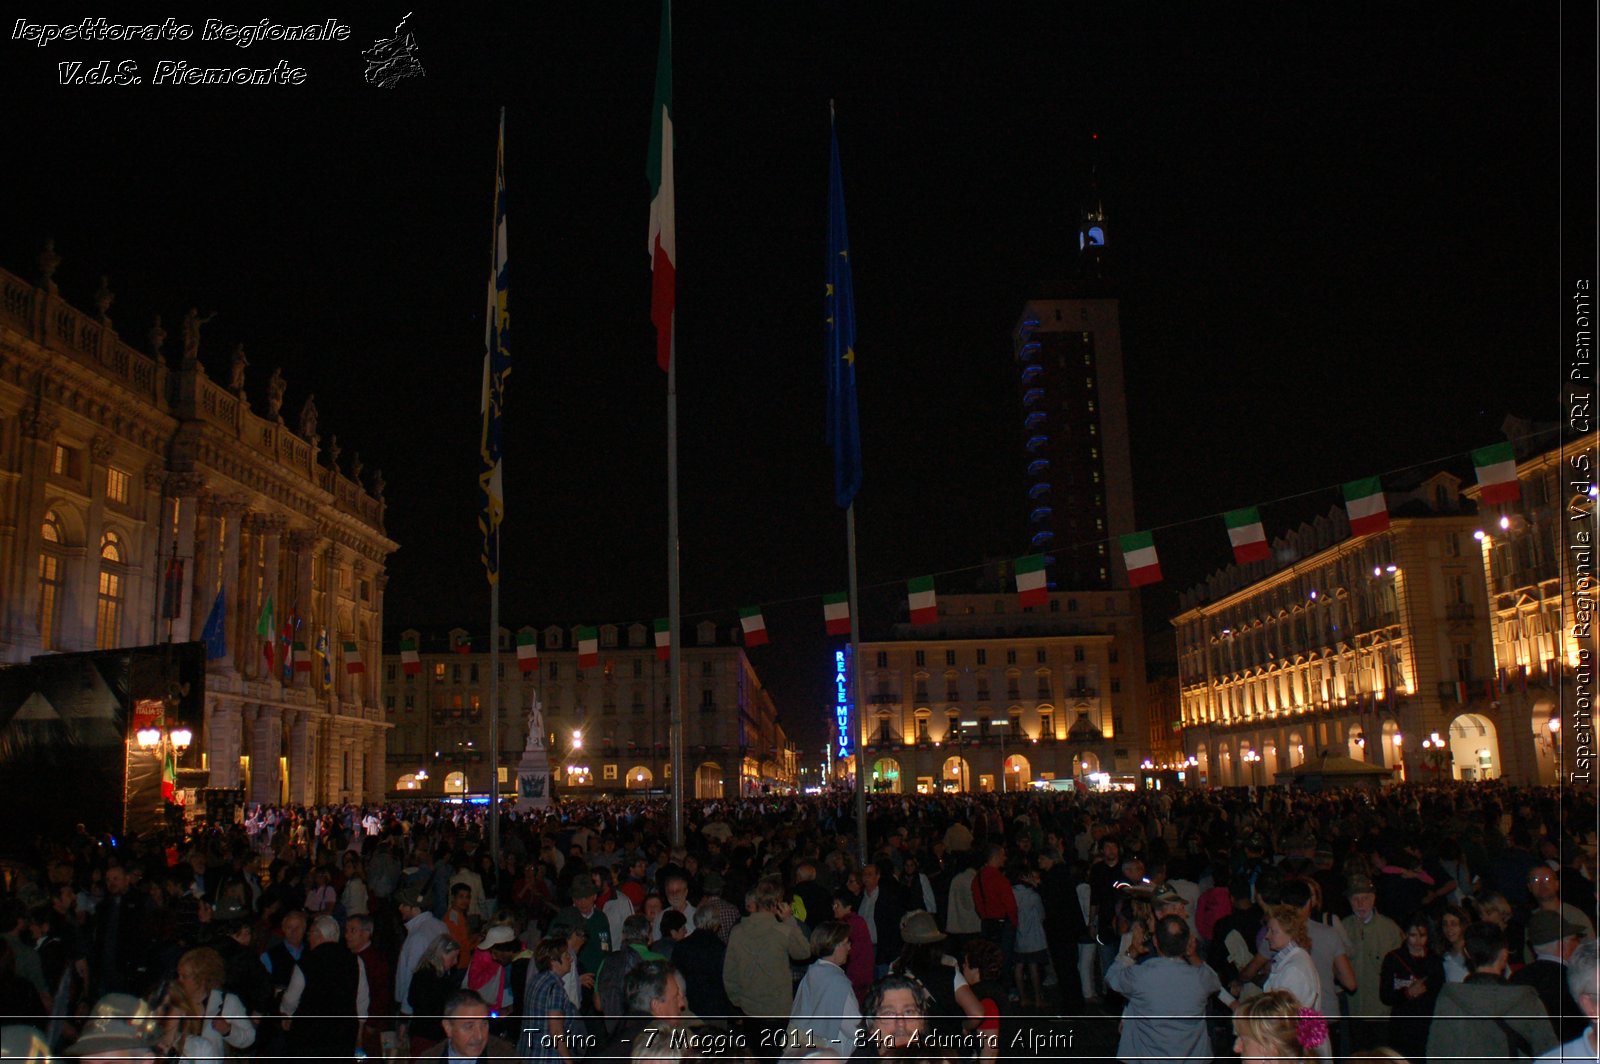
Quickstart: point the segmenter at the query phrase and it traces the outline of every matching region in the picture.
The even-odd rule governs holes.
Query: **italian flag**
[[[1454,685],[1456,699],[1459,705],[1466,705],[1469,700],[1469,690],[1468,685],[1465,681],[1457,680]]]
[[[1248,507],[1224,513],[1224,519],[1236,562],[1241,564],[1269,559],[1270,551],[1257,507]]]
[[[769,640],[763,615],[759,606],[740,608],[739,615],[744,638],[744,645],[748,648],[767,644]]]
[[[361,674],[365,672],[365,667],[357,643],[345,640],[342,644],[346,674]]]
[[[670,618],[657,618],[654,622],[654,637],[656,660],[661,661],[669,661],[671,648]]]
[[[1518,501],[1520,497],[1520,485],[1518,479],[1515,459],[1511,444],[1507,442],[1471,451],[1472,458],[1476,471],[1482,501],[1487,504],[1496,505]]]
[[[580,627],[578,634],[578,664],[580,668],[589,668],[598,665],[598,631],[596,627]]]
[[[830,635],[848,635],[850,631],[850,614],[848,594],[844,592],[824,594],[823,602],[826,631]]]
[[[400,655],[402,672],[407,675],[413,675],[421,673],[421,665],[416,642],[409,638],[400,643]]]
[[[1024,607],[1044,605],[1048,597],[1045,555],[1030,555],[1017,559],[1014,563],[1014,571],[1019,604]]]
[[[520,632],[517,637],[517,646],[516,651],[518,667],[521,673],[526,674],[537,669],[539,664],[537,641],[537,634],[530,632]]]
[[[171,802],[176,802],[177,798],[176,786],[177,776],[174,750],[170,744],[165,749],[163,756],[161,784],[161,792],[164,800]]]
[[[293,646],[293,666],[295,672],[304,672],[309,673],[311,669],[311,657],[307,645],[302,641],[294,641]]]
[[[1381,483],[1377,476],[1345,483],[1343,489],[1352,535],[1361,535],[1386,530],[1390,523]]]
[[[670,0],[663,0],[658,61],[647,161],[647,174],[652,196],[650,209],[647,251],[652,261],[651,318],[657,330],[658,365],[664,373],[670,367],[675,307],[675,195],[674,191]]]
[[[256,628],[256,634],[263,639],[263,653],[265,657],[267,670],[270,675],[274,665],[273,641],[274,637],[274,606],[271,594],[269,594],[258,620]]]
[[[937,622],[937,611],[936,594],[933,577],[929,576],[908,580],[908,598],[911,624],[922,625]]]
[[[1148,532],[1137,532],[1118,537],[1128,575],[1130,587],[1139,587],[1161,581],[1162,576],[1152,534]]]

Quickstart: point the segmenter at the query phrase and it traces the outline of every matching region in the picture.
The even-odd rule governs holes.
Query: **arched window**
[[[124,603],[126,573],[124,549],[121,538],[115,532],[106,532],[102,538],[100,548],[100,561],[96,621],[96,648],[102,650],[111,649],[119,645],[121,620]]]
[[[47,650],[56,648],[57,623],[64,586],[62,549],[65,542],[64,530],[58,514],[52,510],[44,515],[41,531],[43,543],[39,560],[39,587],[38,628],[41,646]]]

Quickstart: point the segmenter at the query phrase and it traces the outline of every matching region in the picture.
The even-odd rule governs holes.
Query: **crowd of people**
[[[858,860],[851,796],[771,797],[689,803],[684,845],[673,845],[665,801],[564,802],[548,813],[501,813],[499,860],[490,851],[483,808],[423,802],[364,807],[260,808],[161,845],[76,833],[11,853],[0,900],[0,1007],[4,1056],[169,1057],[195,1062],[247,1057],[527,1060],[741,1058],[968,1060],[1083,1055],[1082,1033],[1107,1031],[1106,1054],[1123,1060],[1396,1056],[1413,1062],[1595,1054],[1596,809],[1592,792],[1477,784],[1413,786],[1312,795],[1283,790],[873,797],[868,808],[868,859]]]

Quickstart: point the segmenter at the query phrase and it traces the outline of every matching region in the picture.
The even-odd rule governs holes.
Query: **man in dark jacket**
[[[1588,1020],[1573,999],[1568,986],[1567,961],[1579,945],[1582,928],[1568,922],[1559,911],[1539,910],[1529,917],[1526,938],[1536,958],[1512,975],[1509,982],[1533,988],[1556,1026],[1559,1038],[1564,1043],[1578,1037],[1588,1027]]]
[[[359,1018],[368,1014],[369,996],[361,962],[339,940],[339,923],[330,915],[321,915],[311,922],[307,935],[307,944],[281,1001],[288,1032],[287,1043],[289,1055],[304,1058],[350,1058],[360,1043]]]
[[[722,980],[727,948],[719,936],[718,916],[714,909],[703,907],[695,909],[695,930],[673,947],[672,964],[683,976],[687,985],[687,999],[689,1010],[708,1023],[726,1027],[738,1012],[728,997]]]
[[[1046,849],[1039,854],[1036,862],[1041,874],[1040,892],[1044,906],[1044,926],[1049,952],[1058,977],[1059,988],[1063,998],[1063,1011],[1067,1014],[1081,1013],[1084,1003],[1081,982],[1078,976],[1078,947],[1087,937],[1087,930],[1075,885],[1059,851]]]
[[[902,903],[900,886],[895,878],[891,861],[885,859],[864,866],[861,873],[864,890],[857,912],[867,923],[874,942],[875,977],[880,978],[887,973],[889,965],[898,958],[904,947],[899,925],[905,911]]]

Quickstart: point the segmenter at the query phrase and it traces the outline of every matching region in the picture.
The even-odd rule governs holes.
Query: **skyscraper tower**
[[[1052,586],[1089,590],[1127,587],[1126,573],[1114,540],[1135,530],[1118,301],[1109,274],[1111,246],[1096,175],[1092,177],[1077,236],[1078,254],[1073,278],[1041,287],[1039,297],[1026,302],[1012,336],[1021,408],[1023,454],[1027,475],[1027,551],[1048,555]]]

